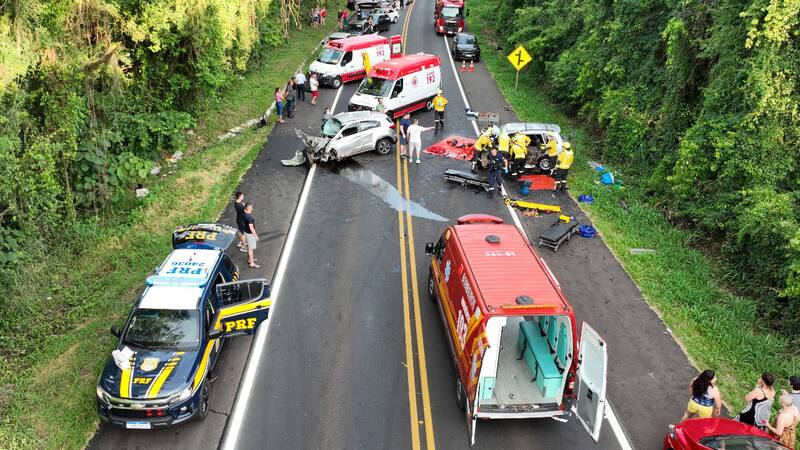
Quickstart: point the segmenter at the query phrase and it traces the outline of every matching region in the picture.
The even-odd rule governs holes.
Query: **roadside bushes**
[[[534,61],[521,76],[540,86],[567,111],[576,114],[602,131],[598,157],[623,165],[627,184],[645,200],[665,210],[669,218],[680,225],[696,229],[696,245],[717,250],[723,263],[721,271],[738,291],[759,300],[761,312],[769,315],[773,328],[795,335],[800,325],[800,259],[800,220],[798,170],[800,155],[794,148],[800,140],[800,27],[800,1],[730,0],[667,2],[636,0],[571,2],[566,0],[517,0],[499,3],[495,17],[498,43],[506,52],[523,43],[534,55]]]
[[[280,3],[269,0],[154,0],[150,1],[72,0],[57,1],[31,0],[24,2],[0,2],[0,107],[4,112],[0,117],[0,215],[0,280],[9,281],[13,263],[44,251],[50,238],[56,236],[81,217],[129,207],[134,185],[147,182],[152,167],[163,157],[188,146],[186,131],[196,125],[196,111],[255,63],[261,63],[261,55],[283,42],[286,31],[280,26]]]

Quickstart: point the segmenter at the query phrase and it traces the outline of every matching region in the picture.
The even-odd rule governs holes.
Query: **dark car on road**
[[[352,21],[345,31],[351,35],[349,36],[357,36],[385,31],[389,31],[392,22],[390,17],[385,14],[372,14],[373,25],[372,30],[368,30],[367,19]]]
[[[457,60],[468,60],[476,62],[480,61],[480,49],[477,37],[470,33],[458,33],[453,38],[451,51],[454,59]]]
[[[788,448],[782,445],[773,437],[767,433],[753,426],[725,418],[697,418],[686,420],[676,425],[671,425],[663,441],[663,450],[686,450],[729,449],[788,450]]]

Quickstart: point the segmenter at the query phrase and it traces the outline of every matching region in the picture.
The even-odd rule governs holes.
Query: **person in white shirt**
[[[413,158],[414,152],[416,149],[416,163],[418,164],[422,161],[420,160],[421,144],[421,133],[425,131],[429,131],[434,129],[434,127],[423,127],[419,125],[419,120],[414,118],[412,125],[409,126],[406,132],[406,135],[408,139],[409,147],[409,158]]]
[[[295,76],[297,96],[300,101],[305,101],[305,87],[306,79],[305,75],[302,71],[298,71]]]

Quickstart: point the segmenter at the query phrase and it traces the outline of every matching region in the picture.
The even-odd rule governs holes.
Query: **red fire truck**
[[[465,30],[465,12],[463,0],[439,0],[436,4],[434,12],[434,27],[437,34],[455,34]]]
[[[476,419],[560,418],[573,411],[594,440],[598,440],[605,406],[607,359],[607,348],[602,338],[585,321],[579,326],[572,307],[565,297],[554,275],[517,228],[494,216],[475,214],[459,218],[456,224],[446,228],[438,241],[426,244],[426,253],[432,257],[428,288],[431,299],[436,302],[456,369],[456,392],[458,403],[466,412],[470,443],[475,444]]]

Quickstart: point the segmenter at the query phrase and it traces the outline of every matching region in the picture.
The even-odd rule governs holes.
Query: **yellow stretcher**
[[[540,212],[553,213],[561,213],[561,207],[557,205],[550,205],[520,200],[515,200],[505,196],[504,200],[505,204],[514,207],[524,210],[536,210]]]

